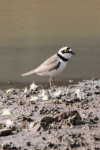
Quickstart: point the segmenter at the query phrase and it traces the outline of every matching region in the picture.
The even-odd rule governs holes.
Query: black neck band
[[[62,60],[66,62],[66,61],[70,60],[65,58],[64,57],[57,53],[58,57]]]

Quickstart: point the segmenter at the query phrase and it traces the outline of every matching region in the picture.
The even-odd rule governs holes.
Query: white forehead
[[[67,49],[69,47],[63,47],[59,50],[61,51]],[[71,47],[69,50],[70,51],[72,51]]]
[[[71,49],[70,47],[69,52],[73,50]]]

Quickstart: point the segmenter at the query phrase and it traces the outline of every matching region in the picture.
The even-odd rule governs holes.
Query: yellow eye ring
[[[69,51],[67,50],[69,49],[65,49],[65,52]]]

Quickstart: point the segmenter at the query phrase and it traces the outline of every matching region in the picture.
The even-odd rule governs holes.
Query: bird
[[[32,74],[37,74],[41,76],[50,76],[49,83],[50,81],[50,87],[53,87],[54,85],[54,80],[55,76],[64,70],[65,66],[66,66],[69,59],[71,58],[72,54],[75,55],[75,54],[70,47],[62,47],[58,52],[43,62],[40,66],[33,70],[29,72],[22,74],[22,76],[26,76]]]

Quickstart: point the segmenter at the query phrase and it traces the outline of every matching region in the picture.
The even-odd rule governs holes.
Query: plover
[[[65,47],[61,48],[58,52],[58,53],[55,54],[42,63],[40,66],[33,70],[29,72],[22,74],[22,76],[24,76],[32,74],[37,74],[41,76],[48,76],[46,75],[50,76],[49,83],[50,81],[50,86],[51,88],[54,84],[54,77],[61,72],[62,72],[66,65],[68,60],[69,60],[72,54],[75,55],[75,54],[70,47]]]

